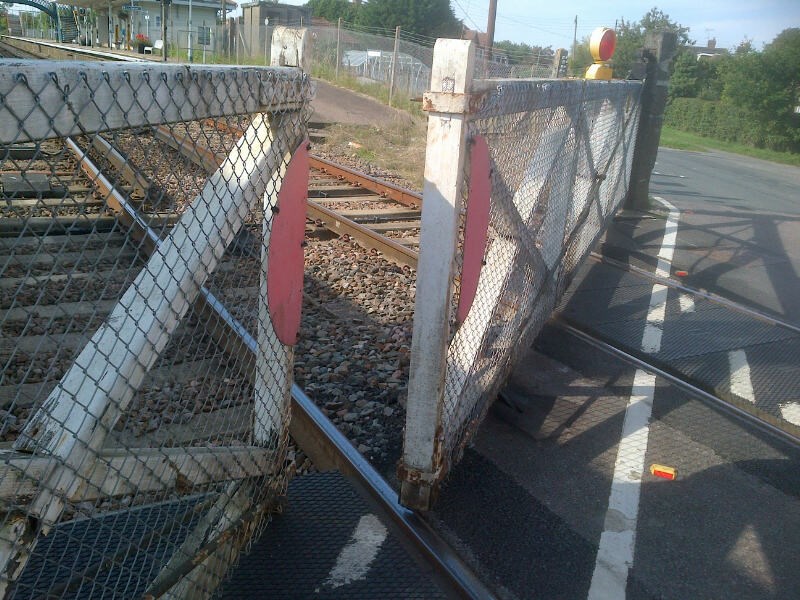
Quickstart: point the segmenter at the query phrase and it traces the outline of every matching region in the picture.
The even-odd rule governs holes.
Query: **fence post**
[[[336,53],[335,76],[337,81],[339,77],[339,68],[341,60],[340,46],[341,40],[341,29],[342,19],[343,18],[339,17],[337,23],[337,34]]]
[[[162,40],[163,44],[162,49],[162,58],[163,62],[167,62],[168,56],[168,30],[167,21],[169,13],[169,4],[170,0],[161,0],[162,26]]]
[[[551,78],[561,78],[565,76],[564,70],[562,67],[566,60],[567,51],[562,48],[557,49],[553,58],[553,62],[551,74]]]
[[[397,26],[396,28],[393,52],[390,77],[389,100],[389,105],[392,106],[392,101],[394,92],[399,48],[399,40],[401,27]]]
[[[450,334],[453,277],[461,204],[461,190],[466,152],[466,114],[448,111],[437,104],[451,98],[457,103],[471,88],[475,56],[474,44],[464,40],[438,39],[435,45],[431,81],[431,93],[422,104],[429,112],[423,194],[422,221],[417,279],[411,361],[403,461],[401,468],[401,502],[411,508],[427,510],[432,500],[431,493],[441,467],[441,421],[447,348]]]
[[[649,203],[649,186],[651,174],[656,162],[664,112],[666,106],[671,62],[677,47],[677,36],[673,31],[647,34],[643,56],[646,62],[646,73],[641,98],[641,112],[632,165],[629,191],[624,204],[625,209],[640,210],[647,210]]]

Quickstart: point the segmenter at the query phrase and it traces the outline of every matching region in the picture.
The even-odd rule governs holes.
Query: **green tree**
[[[344,22],[355,23],[358,10],[358,5],[347,0],[309,0],[305,6],[311,10],[312,15],[324,18],[332,22],[337,22],[340,17]]]
[[[532,46],[525,43],[517,43],[506,40],[494,43],[494,48],[498,49],[508,57],[509,64],[529,64],[534,61],[543,56],[552,57],[555,51],[550,47]]]
[[[366,27],[392,30],[399,25],[403,31],[432,38],[460,36],[464,24],[456,18],[448,0],[372,0],[361,6],[356,19],[357,24]]]
[[[699,89],[698,80],[698,68],[699,66],[697,58],[692,52],[681,51],[675,59],[673,65],[673,71],[670,80],[669,87],[670,97],[681,97],[694,98],[698,96]]]
[[[720,55],[719,58],[707,59],[709,58],[701,58],[697,62],[697,97],[706,100],[720,100],[722,95],[723,83],[720,73],[724,66],[731,58],[727,55]]]
[[[723,74],[724,79],[723,100],[733,105],[747,110],[758,122],[765,134],[765,144],[776,149],[800,151],[800,128],[795,110],[800,103],[800,27],[783,30],[761,53],[749,52],[737,55],[727,64]]]
[[[753,45],[752,40],[745,38],[737,46],[734,50],[734,55],[739,56],[747,54],[755,53],[757,51]]]
[[[722,92],[722,80],[719,74],[719,67],[730,58],[724,55],[711,59],[704,57],[699,58],[692,52],[684,49],[680,51],[673,62],[673,71],[670,79],[669,90],[670,98],[682,97],[693,98],[699,98],[707,100],[719,100]]]
[[[626,78],[634,64],[638,59],[640,50],[644,45],[647,33],[668,32],[676,32],[679,46],[684,46],[693,42],[689,37],[689,28],[671,20],[668,15],[655,6],[637,22],[626,21],[622,18],[618,23],[616,31],[617,37],[617,47],[611,63],[614,71],[614,78]]]
[[[582,43],[576,45],[574,53],[571,53],[568,58],[569,71],[573,76],[580,77],[584,76],[586,70],[593,62],[589,46],[589,37],[585,37],[581,42]]]

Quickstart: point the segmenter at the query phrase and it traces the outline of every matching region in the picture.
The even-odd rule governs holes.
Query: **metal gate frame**
[[[4,145],[83,136],[100,141],[100,132],[250,114],[250,127],[163,240],[145,228],[145,241],[154,249],[145,265],[44,402],[37,406],[11,449],[0,451],[0,481],[3,492],[0,514],[0,596],[5,596],[26,565],[39,539],[57,527],[66,504],[102,497],[217,483],[225,489],[162,566],[148,593],[173,597],[209,597],[256,529],[283,484],[270,483],[285,479],[281,449],[287,439],[293,360],[291,328],[281,324],[274,311],[275,288],[290,285],[296,298],[302,298],[302,251],[307,173],[306,123],[312,92],[308,77],[295,68],[188,67],[180,65],[9,61],[0,70],[0,142]],[[250,445],[211,447],[114,447],[107,445],[112,430],[193,303],[215,303],[203,286],[249,213],[257,208],[263,213],[257,343],[252,358],[254,396]],[[293,256],[300,252],[300,277],[277,283],[270,264],[281,265],[287,252]],[[292,214],[299,227],[270,246],[270,233],[278,238],[277,218]],[[282,186],[291,171],[302,176],[294,185]],[[237,323],[229,314],[225,316],[235,329]]]
[[[412,509],[427,510],[434,501],[438,485],[457,461],[488,409],[504,377],[513,366],[515,349],[532,340],[562,294],[571,274],[607,226],[628,190],[640,110],[641,81],[529,80],[476,80],[475,45],[463,40],[438,40],[435,49],[431,89],[423,98],[423,109],[429,113],[420,241],[404,450],[398,473],[402,483],[401,502]],[[470,220],[482,222],[486,204],[491,204],[492,218],[480,236],[471,234]],[[514,147],[502,148],[502,131],[519,136]]]

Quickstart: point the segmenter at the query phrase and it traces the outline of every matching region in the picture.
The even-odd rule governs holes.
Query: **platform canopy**
[[[160,7],[161,2],[157,0],[146,1],[128,0],[71,0],[70,5],[82,8],[89,8],[99,13],[106,13],[110,6],[113,12],[118,12],[123,11],[125,7],[135,6],[148,7],[155,5]],[[211,7],[219,8],[221,3],[214,0],[191,0],[193,6],[206,8]],[[227,13],[237,8],[238,4],[231,0],[225,0],[225,5]],[[190,0],[172,0],[171,4],[178,5],[188,5]]]

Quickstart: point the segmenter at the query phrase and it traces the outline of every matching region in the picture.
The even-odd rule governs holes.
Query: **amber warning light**
[[[605,63],[611,59],[614,53],[616,45],[616,35],[614,30],[603,27],[595,30],[590,37],[590,50],[594,63],[587,70],[585,77],[588,79],[611,80],[613,70]]]

